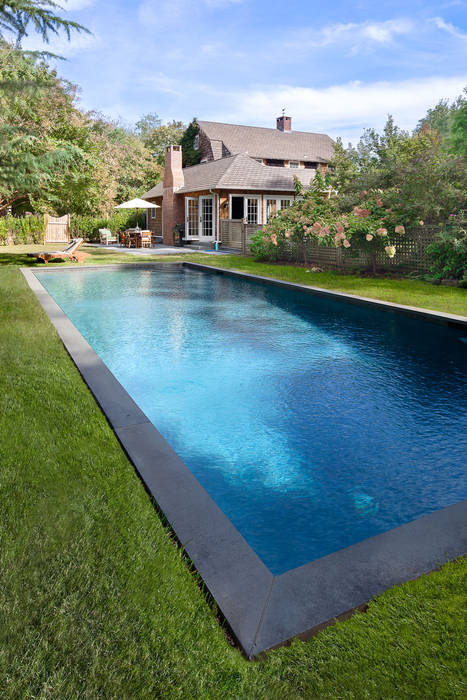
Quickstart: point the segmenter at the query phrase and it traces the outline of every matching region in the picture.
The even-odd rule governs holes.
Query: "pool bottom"
[[[123,447],[209,589],[248,658],[287,641],[294,636],[309,633],[361,606],[374,596],[395,585],[417,577],[462,554],[467,550],[467,501],[461,502],[316,560],[278,576],[273,576],[240,534],[140,409],[54,301],[31,270],[24,268],[23,273],[58,332],[65,346],[117,435]]]

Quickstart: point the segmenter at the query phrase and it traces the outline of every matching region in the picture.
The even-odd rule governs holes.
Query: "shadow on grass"
[[[30,257],[25,253],[0,253],[0,265],[32,266],[37,266],[45,264],[35,258]]]

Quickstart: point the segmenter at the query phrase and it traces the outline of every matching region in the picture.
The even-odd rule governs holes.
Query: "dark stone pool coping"
[[[418,577],[467,552],[467,500],[458,503],[277,576],[273,575],[129,395],[45,289],[31,268],[23,268],[22,272],[56,329],[67,350],[94,396],[144,483],[170,524],[226,619],[247,657],[251,658],[298,635],[303,638],[364,604],[390,587]],[[132,263],[125,265],[47,267],[45,271],[122,268],[194,267],[213,272],[213,267],[189,263]],[[214,268],[218,271],[272,284],[278,281]],[[445,323],[454,320],[467,325],[467,319],[445,315]],[[433,321],[432,312],[415,309]],[[302,289],[302,285],[284,283],[284,286]],[[379,306],[387,303],[364,299]]]

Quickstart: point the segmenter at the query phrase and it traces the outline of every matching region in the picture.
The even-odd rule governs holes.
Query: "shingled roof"
[[[222,142],[231,154],[246,153],[253,157],[289,160],[312,161],[328,163],[333,156],[335,142],[328,136],[323,134],[295,131],[284,131],[274,128],[255,127],[204,121],[198,121],[198,126],[206,135],[210,141]]]
[[[311,169],[297,169],[281,168],[262,165],[248,155],[242,153],[236,155],[200,164],[183,169],[184,179],[184,186],[177,190],[177,193],[186,193],[210,189],[223,190],[247,190],[295,192],[295,176],[307,187],[316,172]],[[159,183],[142,197],[145,199],[158,197],[163,195],[163,184]]]

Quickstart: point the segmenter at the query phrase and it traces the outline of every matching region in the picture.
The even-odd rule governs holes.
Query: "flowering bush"
[[[255,257],[263,259],[278,259],[288,245],[302,248],[306,265],[306,242],[311,239],[322,245],[340,247],[368,253],[374,271],[377,250],[384,250],[390,259],[396,255],[398,238],[405,234],[405,228],[398,220],[392,208],[384,205],[385,193],[381,190],[360,192],[358,203],[348,211],[341,212],[338,207],[338,199],[325,180],[319,174],[315,177],[311,191],[300,191],[301,198],[294,203],[290,208],[283,210],[266,224],[260,236],[255,239],[252,252]]]

